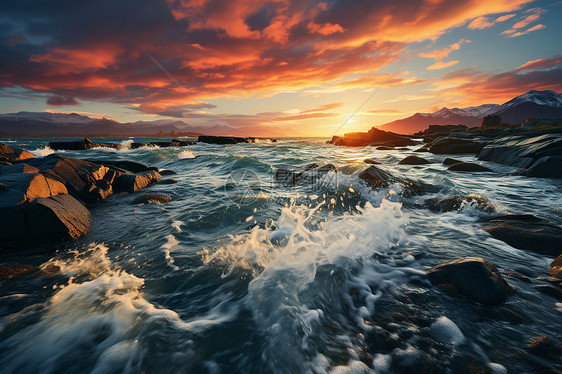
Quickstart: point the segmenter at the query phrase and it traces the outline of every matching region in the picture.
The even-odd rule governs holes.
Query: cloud
[[[512,18],[516,15],[514,14],[506,14],[508,15],[501,16],[497,18],[494,20],[490,20],[490,19],[486,17],[482,17],[482,16],[475,19],[468,25],[468,28],[473,29],[484,29],[489,28],[498,23],[500,23]]]
[[[57,95],[49,97],[46,101],[47,105],[54,106],[79,106],[80,104],[76,99],[72,97],[62,96],[55,96]]]
[[[562,57],[560,56],[555,56],[549,59],[539,59],[530,61],[522,65],[515,70],[528,70],[543,69],[552,67],[558,65],[562,62]]]
[[[526,30],[525,31],[512,33],[512,34],[507,37],[511,38],[520,36],[525,35],[531,32],[546,28],[546,26],[541,24],[539,24],[537,25],[532,27]]]
[[[372,110],[365,112],[369,114],[370,114],[386,116],[391,115],[396,115],[403,114],[405,113],[399,110],[389,109],[381,109],[379,110]]]
[[[394,0],[369,1],[267,0],[234,1],[230,0],[137,0],[133,8],[127,0],[92,2],[30,0],[9,2],[2,6],[0,17],[8,20],[0,36],[1,69],[0,89],[23,88],[34,94],[73,98],[82,101],[108,102],[140,110],[145,113],[173,116],[193,116],[202,112],[185,106],[193,103],[193,99],[202,100],[273,96],[285,92],[305,91],[319,88],[340,90],[358,87],[362,84],[379,84],[389,77],[388,86],[416,84],[425,81],[412,76],[391,77],[380,72],[381,68],[403,60],[408,43],[434,40],[444,33],[479,17],[516,11],[531,0],[486,0],[467,2],[463,0],[437,1],[405,0],[397,7]],[[162,71],[145,52],[153,56],[167,72]],[[439,68],[452,65],[452,61],[433,64]],[[227,116],[228,121],[239,121],[238,117]],[[441,51],[442,59],[451,52]],[[169,74],[184,88],[178,87]]]
[[[435,63],[426,68],[428,69],[426,70],[434,70],[446,68],[454,65],[458,63],[460,61],[452,61],[446,62],[438,61]]]
[[[462,39],[457,42],[450,45],[450,46],[443,49],[427,52],[419,53],[419,56],[425,58],[432,58],[438,60],[440,60],[448,56],[451,52],[455,50],[459,50],[461,45],[465,43],[471,43],[471,41],[469,40]]]

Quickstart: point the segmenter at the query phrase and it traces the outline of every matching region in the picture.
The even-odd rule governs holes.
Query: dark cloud
[[[54,95],[56,96],[52,96],[47,99],[46,103],[51,106],[79,106],[80,104],[75,98],[71,97],[62,96],[58,96]]]

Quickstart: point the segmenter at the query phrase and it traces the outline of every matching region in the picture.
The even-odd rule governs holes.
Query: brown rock
[[[7,161],[16,161],[33,158],[37,158],[32,154],[24,150],[18,149],[13,149],[9,147],[3,143],[0,143],[0,156],[4,157],[6,162]]]
[[[364,163],[369,164],[381,164],[381,163],[375,160],[371,159],[367,159],[363,160]]]
[[[0,279],[6,279],[16,277],[33,271],[37,268],[31,265],[15,263],[17,264],[5,265],[0,265]]]
[[[562,278],[562,254],[555,259],[555,260],[551,262],[550,267],[550,273],[553,277]]]
[[[158,184],[174,184],[179,183],[176,180],[172,179],[160,179],[158,182]]]
[[[453,165],[459,163],[463,162],[462,161],[450,158],[445,158],[443,162],[444,165]]]
[[[412,156],[409,156],[400,161],[399,164],[418,165],[431,164],[431,162],[427,160],[417,156]]]
[[[449,166],[448,170],[454,171],[469,172],[492,172],[492,170],[488,168],[478,164],[465,162],[459,162],[461,163],[456,163]]]
[[[135,204],[145,204],[154,203],[163,204],[167,203],[171,201],[170,197],[158,194],[150,193],[152,194],[144,194],[137,197],[130,203]]]
[[[126,174],[119,177],[116,181],[116,188],[122,191],[129,192],[135,192],[151,184],[156,182],[161,176],[159,173],[153,170],[133,175]]]

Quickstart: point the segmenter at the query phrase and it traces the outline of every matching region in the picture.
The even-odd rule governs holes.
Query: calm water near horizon
[[[513,176],[514,168],[487,162],[493,173],[457,173],[448,171],[441,161],[448,156],[408,151],[379,151],[372,147],[338,147],[325,144],[325,138],[290,138],[277,141],[232,145],[198,144],[186,147],[128,149],[128,139],[103,139],[123,143],[123,150],[60,151],[66,157],[136,161],[176,172],[177,184],[148,186],[143,192],[158,192],[173,198],[169,204],[130,205],[136,194],[118,194],[91,206],[92,224],[89,234],[75,242],[49,246],[35,253],[3,255],[1,263],[26,262],[39,266],[58,265],[62,271],[55,275],[28,275],[0,282],[0,373],[170,373],[181,372],[206,373],[360,373],[369,365],[374,372],[421,372],[408,367],[409,362],[427,362],[427,372],[483,372],[536,373],[562,369],[561,362],[529,355],[525,348],[533,336],[562,336],[562,303],[537,291],[530,283],[506,274],[513,271],[532,279],[546,275],[552,258],[511,247],[484,232],[480,219],[491,216],[467,206],[459,212],[437,213],[422,207],[426,198],[470,193],[487,199],[498,213],[532,214],[562,225],[562,180]],[[450,296],[430,284],[424,272],[431,266],[464,256],[480,256],[495,264],[517,291],[503,307],[488,307]],[[387,172],[434,186],[424,195],[405,197],[401,185],[372,191],[357,175],[367,167],[364,158],[376,159]],[[278,169],[303,170],[309,163],[334,164],[338,170],[313,183],[294,187],[277,183],[273,176]],[[53,152],[46,145],[53,139],[3,139],[7,146],[26,149],[40,157]],[[435,163],[419,166],[397,164],[408,155],[418,155]],[[504,307],[521,316],[524,323],[513,325],[501,317]],[[382,328],[388,339],[402,341],[397,349],[379,342]],[[439,321],[444,324],[442,335],[429,327]],[[474,161],[474,155],[454,155],[457,160]],[[410,324],[398,318],[405,315],[417,317]]]

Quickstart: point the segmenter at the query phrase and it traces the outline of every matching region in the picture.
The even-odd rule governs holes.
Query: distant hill
[[[123,123],[110,119],[105,118],[99,119],[73,113],[69,114],[41,112],[20,112],[0,115],[0,136],[60,137],[64,136],[71,137],[111,137],[174,136],[197,136],[203,134],[213,134],[224,135],[234,129],[219,126],[207,127],[191,126],[182,121],[173,120],[140,121],[129,123]]]
[[[485,104],[480,106],[463,108],[454,108],[450,109],[445,107],[433,113],[417,113],[410,117],[390,122],[378,127],[381,129],[398,133],[409,134],[424,130],[430,125],[453,125],[462,124],[468,127],[475,127],[481,125],[481,120],[484,116],[494,114],[501,115],[503,123],[518,124],[525,122],[529,118],[562,118],[562,94],[547,90],[543,91],[538,91],[532,90],[509,101],[501,105],[493,104]]]

